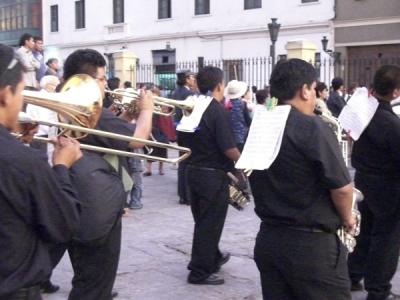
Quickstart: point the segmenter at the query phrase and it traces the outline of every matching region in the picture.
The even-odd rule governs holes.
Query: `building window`
[[[306,3],[317,2],[320,0],[301,0],[301,3]]]
[[[51,28],[51,32],[58,32],[58,5],[53,5],[51,6],[50,7],[50,18],[51,22],[50,26]]]
[[[210,1],[208,0],[195,0],[195,15],[209,14],[210,12]]]
[[[171,0],[158,0],[158,19],[162,19],[171,18]]]
[[[113,0],[113,23],[116,24],[120,23],[124,23],[124,0]]]
[[[254,9],[261,8],[262,6],[262,0],[245,0],[244,5],[245,10],[250,9]]]
[[[80,1],[75,1],[75,25],[76,29],[77,29],[85,28],[85,1],[83,0],[78,0]]]

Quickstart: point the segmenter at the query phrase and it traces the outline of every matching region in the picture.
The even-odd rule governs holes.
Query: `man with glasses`
[[[112,298],[112,288],[115,280],[119,259],[121,240],[121,218],[127,197],[122,179],[122,174],[130,175],[123,169],[126,167],[127,161],[125,157],[114,158],[106,157],[99,153],[84,151],[83,158],[72,166],[72,181],[78,192],[79,198],[82,203],[81,220],[81,226],[72,243],[67,246],[74,271],[74,276],[72,282],[72,290],[69,296],[69,300],[108,300]],[[110,111],[104,108],[97,124],[96,129],[103,131],[131,136],[136,138],[147,139],[151,131],[152,123],[153,101],[151,93],[142,91],[139,100],[140,113],[134,125],[116,116]],[[66,60],[64,66],[64,79],[67,80],[77,74],[87,74],[96,79],[103,94],[107,83],[106,76],[106,62],[100,53],[91,49],[84,49],[73,52]],[[119,150],[127,151],[131,148],[142,148],[144,144],[137,142],[129,142],[92,135],[82,139],[82,143]],[[57,264],[62,255],[59,250],[55,252],[54,264]]]

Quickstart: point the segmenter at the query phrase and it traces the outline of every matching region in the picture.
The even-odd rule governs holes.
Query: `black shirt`
[[[333,116],[337,118],[340,114],[346,103],[343,97],[339,95],[340,94],[336,91],[332,91],[329,96],[329,97],[327,101],[327,105]]]
[[[400,145],[400,120],[392,110],[390,103],[383,101],[379,101],[379,105],[376,112],[365,130],[354,144],[352,154],[352,164],[356,170],[355,177],[355,181],[356,187],[362,191],[369,208],[373,213],[375,217],[385,217],[392,214],[395,215],[399,213],[400,197],[400,157],[399,153]]]
[[[0,297],[13,292],[21,288],[33,286],[46,279],[52,269],[49,256],[47,243],[63,243],[68,242],[79,225],[78,203],[69,178],[68,169],[64,166],[58,165],[51,169],[47,162],[41,158],[37,152],[16,140],[4,127],[0,125],[0,255]]]
[[[338,142],[330,127],[318,117],[306,115],[293,108],[289,114],[284,133],[280,151],[276,159],[268,170],[254,171],[250,177],[250,181],[256,206],[255,210],[257,214],[263,221],[293,226],[315,227],[326,231],[333,232],[338,228],[341,223],[336,210],[330,197],[330,189],[337,189],[350,183],[350,177],[339,148]]]
[[[357,141],[355,141],[352,152],[352,166],[359,172],[371,175],[390,178],[396,178],[400,179],[400,157],[399,153],[400,147],[400,120],[393,111],[389,102],[379,101],[379,105],[376,112],[365,130]]]
[[[84,151],[84,155],[71,169],[71,174],[74,186],[76,187],[80,199],[82,203],[82,209],[81,213],[82,219],[80,229],[75,237],[78,241],[85,242],[104,237],[112,227],[117,219],[120,215],[126,199],[125,191],[122,183],[120,170],[115,169],[104,159],[102,154],[97,152]],[[117,117],[111,112],[104,108],[95,129],[130,136],[132,137],[136,126],[128,122]],[[129,151],[129,142],[93,135],[89,135],[80,141],[82,143],[119,150]],[[128,170],[126,157],[119,156],[120,165]]]
[[[178,137],[179,145],[190,148],[192,153],[187,160],[187,163],[196,166],[219,169],[221,170],[228,171],[234,169],[234,163],[223,153],[227,150],[236,147],[229,118],[229,112],[217,101],[213,99],[205,111],[202,117],[198,127],[194,133],[180,132],[178,130]]]

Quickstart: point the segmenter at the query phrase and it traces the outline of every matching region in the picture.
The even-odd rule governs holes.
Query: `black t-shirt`
[[[227,150],[236,147],[229,118],[229,113],[220,103],[213,99],[204,113],[198,127],[194,133],[180,132],[178,130],[178,137],[179,145],[190,148],[192,151],[192,155],[186,160],[190,164],[196,166],[212,168],[228,171],[234,169],[234,163],[223,153]]]
[[[350,177],[340,150],[338,142],[331,128],[318,117],[306,115],[292,108],[289,115],[284,132],[280,151],[276,159],[268,170],[254,171],[250,177],[250,181],[256,206],[255,211],[262,220],[292,226],[302,226],[319,228],[326,231],[333,232],[338,228],[341,222],[330,196],[330,189],[337,189],[350,183]]]
[[[385,217],[394,214],[398,214],[400,205],[400,157],[399,153],[400,145],[400,119],[392,110],[390,103],[383,101],[379,101],[379,105],[370,123],[360,137],[354,144],[352,152],[352,165],[356,169],[355,178],[356,187],[362,191],[369,208],[376,216]]]
[[[352,165],[358,172],[383,177],[400,179],[400,157],[399,153],[400,147],[400,119],[392,110],[390,103],[383,101],[379,101],[379,105],[377,110],[370,123],[360,137],[354,144],[352,152]]]
[[[115,221],[120,214],[126,199],[125,191],[121,179],[120,167],[116,170],[104,159],[102,153],[96,152],[85,151],[83,157],[72,166],[71,171],[71,177],[74,185],[78,192],[79,198],[82,202],[81,219],[81,227],[75,238],[81,241],[88,241],[103,237],[112,227]],[[101,116],[95,129],[129,136],[133,136],[135,125],[129,123],[117,117],[110,111],[103,109]],[[81,143],[118,150],[129,151],[129,142],[93,135],[89,135],[80,141]],[[128,170],[127,165],[127,158],[119,156],[119,165]]]

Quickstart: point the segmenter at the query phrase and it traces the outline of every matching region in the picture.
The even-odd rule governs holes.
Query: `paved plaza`
[[[153,164],[153,176],[144,178],[144,193],[143,198],[144,208],[140,210],[130,211],[129,216],[123,218],[123,236],[121,256],[115,288],[119,293],[119,300],[133,299],[138,300],[237,300],[241,299],[252,300],[262,300],[258,272],[253,259],[253,250],[255,237],[259,224],[259,220],[255,214],[251,204],[245,211],[239,212],[230,206],[221,242],[221,250],[230,251],[232,255],[231,259],[221,270],[226,282],[220,286],[199,286],[186,284],[186,279],[188,272],[186,268],[190,258],[193,222],[189,206],[178,204],[176,193],[177,177],[177,170],[170,165],[166,165],[164,176],[158,175],[156,164]],[[61,286],[61,290],[54,295],[44,296],[48,300],[65,300],[71,287],[72,270],[67,254],[54,272],[53,282]],[[394,292],[400,292],[400,277],[399,272],[394,280],[395,285]],[[358,300],[365,299],[365,295],[361,293],[353,293],[353,299]]]

